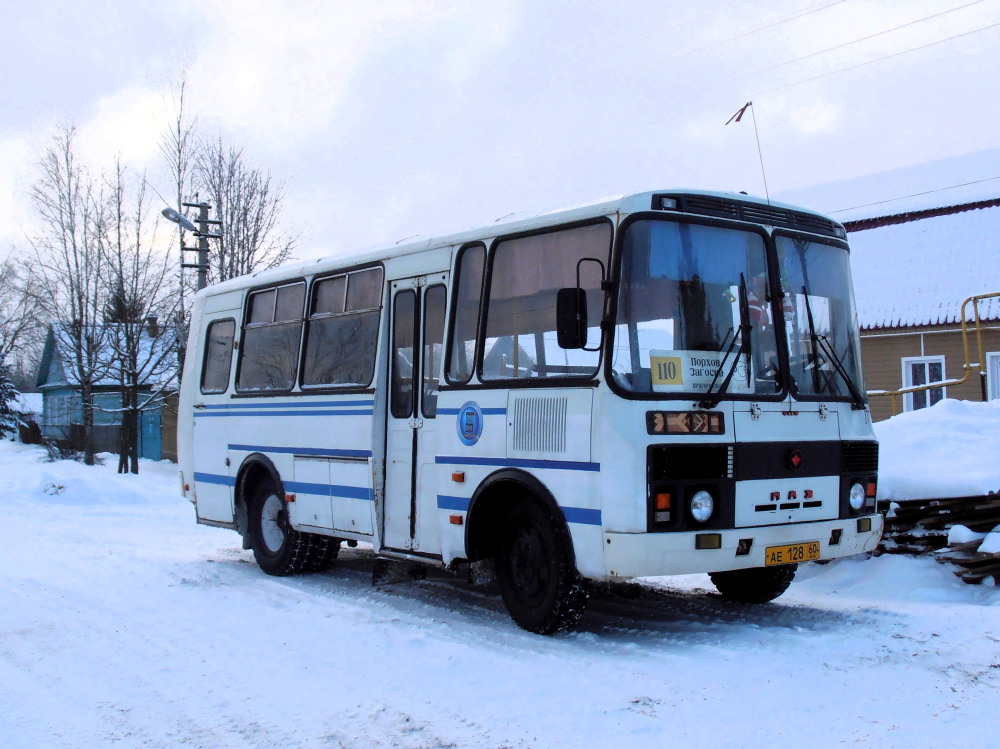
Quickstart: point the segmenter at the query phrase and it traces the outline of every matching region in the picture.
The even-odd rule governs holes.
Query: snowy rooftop
[[[877,222],[877,227],[851,231],[849,223],[852,264],[859,321],[863,328],[880,328],[935,324],[951,324],[961,321],[961,303],[970,296],[1000,291],[1000,207],[995,206],[959,210],[945,215],[917,216],[901,223]],[[980,303],[980,316],[989,319],[1000,319],[1000,301],[993,299]],[[970,319],[973,313],[970,304],[966,311]]]

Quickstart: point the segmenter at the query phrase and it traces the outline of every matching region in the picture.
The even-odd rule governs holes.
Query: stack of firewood
[[[956,574],[968,583],[977,583],[992,575],[1000,584],[1000,553],[982,553],[978,551],[980,540],[948,544],[949,530],[958,524],[978,533],[988,533],[1000,525],[1000,495],[991,495],[936,499],[894,501],[886,504],[887,511],[884,536],[879,548],[880,553],[933,554],[938,561],[951,563],[957,566]]]

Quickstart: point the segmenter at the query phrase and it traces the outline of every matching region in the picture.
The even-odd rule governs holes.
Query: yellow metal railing
[[[868,391],[867,395],[871,397],[892,397],[892,415],[899,413],[898,406],[898,399],[900,395],[963,384],[968,381],[974,370],[979,372],[984,390],[982,400],[986,400],[985,386],[984,353],[982,338],[981,321],[979,314],[979,301],[986,299],[1000,297],[1000,291],[972,296],[964,301],[961,308],[961,330],[963,342],[964,362],[963,366],[964,376],[959,379],[950,379],[922,385],[906,387],[891,391],[881,390]],[[978,361],[972,362],[970,357],[969,328],[966,308],[971,302],[973,309],[974,331],[978,357]]]

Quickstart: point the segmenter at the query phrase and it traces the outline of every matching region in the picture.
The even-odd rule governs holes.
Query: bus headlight
[[[700,523],[704,523],[712,516],[714,509],[714,500],[712,496],[708,491],[700,490],[694,494],[691,498],[689,507],[692,518]]]
[[[850,489],[849,496],[849,504],[852,510],[856,512],[860,511],[864,505],[866,497],[866,491],[864,486],[860,483],[853,483]]]

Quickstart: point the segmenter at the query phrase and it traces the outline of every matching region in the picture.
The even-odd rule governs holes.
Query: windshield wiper
[[[816,353],[817,346],[826,355],[833,365],[834,370],[841,378],[847,386],[853,401],[852,408],[859,410],[865,408],[864,398],[851,378],[827,337],[816,333],[807,288],[803,286],[802,291],[806,306],[807,318],[809,329],[810,339],[813,344],[813,353],[814,357],[813,368],[814,387],[817,393],[820,391],[818,379],[819,375],[819,362]]]
[[[713,408],[718,405],[729,386],[740,360],[741,356],[746,355],[748,360],[751,353],[749,313],[745,275],[740,273],[739,296],[740,325],[733,332],[733,337],[717,369],[704,398],[698,403],[701,408]],[[714,390],[727,360],[736,345],[738,339],[740,343],[739,347],[724,379],[719,387],[718,391]],[[747,384],[749,389],[751,373],[747,365]]]

